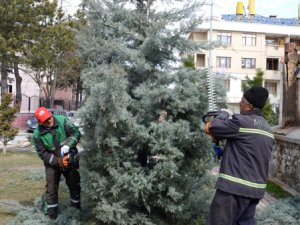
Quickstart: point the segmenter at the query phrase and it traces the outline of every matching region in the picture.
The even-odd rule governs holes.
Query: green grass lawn
[[[23,205],[33,205],[34,199],[43,193],[45,188],[44,169],[43,163],[38,157],[35,152],[28,152],[12,153],[8,152],[7,154],[0,153],[0,200],[13,200],[18,202]],[[15,216],[15,215],[7,211],[1,207],[0,210],[0,225],[4,225],[7,220]]]
[[[0,153],[0,201],[6,200],[11,201],[15,201],[25,206],[32,206],[36,198],[41,196],[45,190],[44,166],[41,160],[35,152],[17,152],[13,153],[9,152],[5,154]],[[268,181],[267,187],[267,191],[276,198],[283,198],[290,197],[289,193],[285,192],[281,187],[270,181]],[[60,203],[67,205],[69,204],[69,200],[68,191],[65,184],[60,183],[59,199]],[[15,217],[14,213],[8,211],[0,206],[0,225],[5,225],[5,222]]]
[[[272,195],[274,197],[278,199],[283,198],[285,198],[291,197],[293,196],[289,193],[285,191],[285,190],[275,183],[269,180],[268,179],[266,191]]]
[[[9,152],[5,154],[0,153],[0,177],[1,175],[0,184],[0,225],[6,225],[6,222],[12,219],[16,216],[15,211],[15,204],[16,202],[24,206],[33,206],[36,199],[42,196],[45,191],[45,183],[44,166],[42,161],[35,152]],[[64,180],[60,182],[59,193],[59,202],[61,206],[68,207],[70,203],[69,192]],[[88,206],[90,203],[82,192],[82,205]],[[90,220],[84,224],[94,224]],[[10,207],[10,202],[14,202]],[[2,204],[4,200],[6,204]]]

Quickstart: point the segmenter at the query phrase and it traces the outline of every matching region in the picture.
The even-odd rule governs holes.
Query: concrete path
[[[258,209],[261,209],[267,207],[268,205],[276,203],[278,200],[269,194],[270,193],[265,192],[264,197],[262,200],[260,200],[259,204],[257,206]]]
[[[29,137],[33,135],[32,133],[29,133],[25,131],[19,131],[19,132],[15,138],[7,144],[6,149],[7,147],[7,151],[35,151],[35,149],[34,145],[30,142]],[[83,150],[82,145],[81,147],[80,142],[77,146],[78,152],[82,152]],[[2,151],[3,147],[2,143],[0,143],[0,152]]]
[[[19,131],[19,132],[12,141],[9,141],[6,147],[8,151],[10,149],[21,148],[25,148],[31,145],[30,141],[29,140],[29,136],[33,134],[28,133],[25,131]],[[0,141],[0,149],[3,149],[3,145]]]

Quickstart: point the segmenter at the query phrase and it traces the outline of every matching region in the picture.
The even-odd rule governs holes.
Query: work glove
[[[215,152],[215,154],[218,160],[219,159],[223,156],[223,150],[220,145],[215,144],[214,143],[213,148]]]
[[[57,161],[59,165],[61,168],[68,167],[69,163],[69,154],[67,154],[63,157],[57,157]]]
[[[232,118],[233,114],[233,112],[229,109],[221,109],[220,111],[228,113],[230,120]]]
[[[61,154],[62,158],[65,154],[69,153],[69,151],[70,147],[66,145],[63,145],[61,148]]]
[[[63,167],[67,167],[69,164],[69,154],[65,154],[67,155],[64,155],[63,160]]]
[[[231,117],[233,114],[233,112],[229,109],[228,109],[223,108],[219,110],[225,112],[227,112]]]

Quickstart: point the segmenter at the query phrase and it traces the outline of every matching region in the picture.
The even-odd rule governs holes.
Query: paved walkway
[[[9,141],[6,147],[7,149],[8,150],[18,148],[18,149],[23,148],[29,147],[31,144],[29,140],[28,139],[31,134],[26,132],[27,131],[19,131],[19,132],[12,141]],[[0,149],[3,149],[3,146],[1,142],[0,143]]]
[[[33,144],[29,141],[29,137],[33,135],[32,133],[29,133],[25,131],[19,131],[19,132],[13,140],[8,143],[6,147],[7,149],[7,151],[35,151],[35,148]],[[81,145],[79,143],[77,146],[78,151],[82,153],[83,149]],[[2,143],[0,141],[0,152],[2,151],[3,147]]]
[[[260,201],[258,205],[257,206],[258,209],[261,209],[266,207],[271,204],[276,203],[278,200],[269,194],[270,193],[265,192],[264,198],[261,200]],[[215,166],[217,167],[212,168],[211,173],[213,175],[217,176],[219,172],[219,166]]]
[[[269,194],[270,193],[265,192],[264,197],[262,200],[260,200],[259,204],[257,206],[258,209],[261,209],[266,207],[271,204],[276,203],[278,200]]]

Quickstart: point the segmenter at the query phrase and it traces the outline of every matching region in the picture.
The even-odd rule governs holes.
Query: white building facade
[[[280,94],[281,70],[284,65],[284,58],[287,44],[293,43],[296,48],[300,48],[300,29],[299,20],[295,19],[285,19],[273,17],[265,17],[257,15],[248,16],[232,14],[234,15],[222,15],[223,18],[215,19],[210,23],[204,23],[196,30],[189,35],[189,39],[198,42],[205,42],[222,43],[222,47],[217,47],[212,49],[210,54],[208,51],[201,50],[194,55],[196,68],[207,68],[209,64],[209,55],[211,54],[211,68],[212,74],[218,78],[223,80],[227,93],[227,103],[229,108],[236,112],[239,110],[239,102],[242,96],[242,84],[248,76],[251,80],[256,74],[257,69],[261,69],[264,73],[264,86],[269,90],[270,96],[270,103],[274,106],[278,106],[280,101]],[[210,38],[210,31],[213,36]]]
[[[19,73],[22,78],[21,89],[22,101],[20,107],[20,113],[26,114],[27,113],[33,113],[39,106],[43,106],[48,107],[45,102],[46,97],[44,92],[40,88],[34,80],[31,75],[27,74],[22,70],[20,68]],[[66,88],[62,89],[57,89],[55,93],[54,100],[54,107],[61,107],[67,110],[71,110],[74,108],[72,98],[73,94],[71,88]],[[15,98],[16,94],[16,86],[15,75],[11,71],[8,75],[8,92],[12,94]],[[46,78],[44,78],[44,85],[46,82]]]
[[[27,74],[22,71],[24,70],[19,70],[20,75],[22,78],[21,88],[22,98],[22,103],[20,107],[20,112],[23,113],[27,113],[34,112],[35,109],[39,106],[40,90],[37,84],[32,78],[32,77]],[[16,94],[16,86],[15,77],[13,73],[8,73],[8,92],[14,95],[13,96],[17,95]]]

